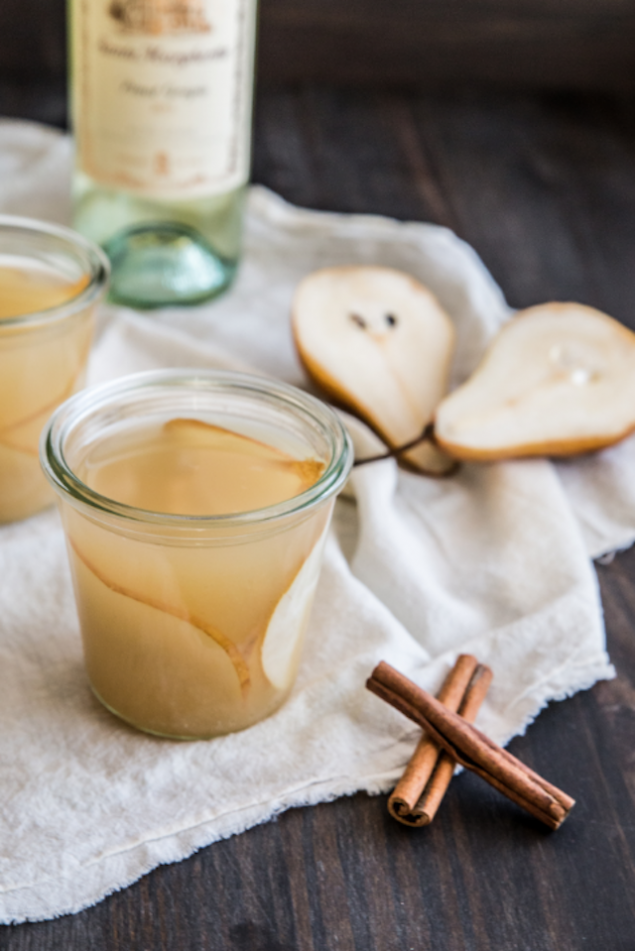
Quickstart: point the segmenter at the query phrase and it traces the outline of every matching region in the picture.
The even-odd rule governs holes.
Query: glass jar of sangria
[[[178,370],[140,374],[78,394],[57,410],[42,437],[41,454],[44,471],[59,496],[75,589],[88,676],[95,694],[111,711],[142,730],[175,738],[205,738],[242,729],[275,712],[293,687],[334,501],[350,470],[353,453],[346,433],[334,411],[313,397],[285,384],[242,374]]]
[[[52,411],[83,385],[86,365],[93,332],[93,318],[96,305],[105,292],[109,271],[107,258],[96,246],[70,230],[26,219],[0,215],[0,524],[28,517],[53,502],[54,496],[40,469],[38,451],[40,433]]]

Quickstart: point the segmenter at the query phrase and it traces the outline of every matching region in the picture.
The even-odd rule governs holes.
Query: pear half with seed
[[[429,290],[409,275],[393,269],[376,266],[327,267],[303,278],[297,289],[292,307],[292,327],[299,355],[308,373],[333,401],[365,420],[392,449],[420,438],[446,390],[455,339],[453,322]],[[442,475],[456,464],[428,440],[400,456],[412,466],[430,474]]]
[[[619,441],[635,429],[635,335],[612,318],[590,307],[572,303],[548,303],[517,313],[499,333],[471,378],[439,404],[435,419],[435,438],[441,447],[458,459],[483,461],[534,455],[569,455],[599,449]]]

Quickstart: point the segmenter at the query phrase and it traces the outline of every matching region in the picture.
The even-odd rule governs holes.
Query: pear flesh
[[[328,525],[315,545],[290,586],[278,602],[269,621],[261,649],[261,660],[265,675],[271,684],[278,690],[288,690],[293,682],[299,658],[299,650],[308,622],[319,579],[323,548],[328,529]]]
[[[585,305],[549,303],[520,312],[503,327],[473,375],[440,403],[435,416],[435,439],[446,452],[462,460],[491,460],[534,455],[569,455],[597,449],[617,442],[635,429],[635,334],[605,314]]]
[[[394,449],[420,437],[447,389],[450,366],[454,350],[455,334],[451,319],[428,289],[410,276],[394,269],[371,266],[331,267],[314,272],[300,282],[293,302],[292,326],[299,355],[308,373],[335,402],[362,418]],[[403,455],[415,467],[440,474],[454,464],[439,449],[427,442]]]

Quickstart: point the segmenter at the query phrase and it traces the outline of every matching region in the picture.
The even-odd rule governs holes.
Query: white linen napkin
[[[629,474],[635,461],[635,439],[606,452],[556,466],[543,460],[465,467],[452,479],[435,481],[398,470],[392,460],[357,469],[351,479],[357,502],[339,500],[296,689],[287,704],[272,717],[245,732],[206,742],[178,743],[136,733],[104,710],[92,697],[86,680],[61,528],[55,510],[0,530],[0,921],[7,922],[42,919],[80,910],[160,864],[181,859],[196,849],[265,820],[288,807],[314,803],[361,790],[376,794],[392,787],[416,741],[418,729],[363,688],[377,660],[387,660],[427,689],[436,690],[459,651],[471,651],[494,669],[494,684],[479,716],[479,725],[500,743],[523,731],[545,704],[615,675],[607,657],[597,583],[589,557],[631,544],[635,536],[635,488]],[[334,263],[370,262],[403,268],[428,284],[456,321],[459,343],[453,381],[463,379],[509,311],[500,291],[473,250],[444,228],[369,217],[316,213],[293,208],[262,188],[253,188],[248,204],[244,263],[232,293],[212,305],[145,316],[106,307],[90,370],[92,382],[156,366],[247,367],[306,386],[289,333],[289,305],[295,284],[308,270]],[[0,210],[67,222],[70,143],[62,134],[28,123],[0,123]],[[372,447],[376,438],[358,424],[355,437]]]

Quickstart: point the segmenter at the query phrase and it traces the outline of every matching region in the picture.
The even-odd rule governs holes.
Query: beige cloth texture
[[[606,452],[557,466],[543,459],[464,467],[453,477],[439,482],[399,470],[391,460],[358,469],[351,479],[357,502],[339,500],[297,683],[289,701],[278,713],[247,731],[206,742],[174,743],[137,733],[104,710],[92,696],[86,678],[62,532],[55,509],[0,530],[0,921],[41,920],[85,908],[161,864],[181,859],[201,847],[266,820],[289,807],[316,803],[361,790],[374,794],[390,790],[416,743],[418,728],[364,689],[364,681],[381,658],[434,692],[460,651],[470,651],[494,669],[494,683],[477,721],[496,741],[505,742],[525,729],[548,701],[568,696],[614,674],[605,650],[601,605],[591,558],[630,544],[635,536],[634,439]],[[195,309],[171,309],[147,316],[105,307],[90,370],[92,383],[141,369],[172,366],[250,368],[302,386],[308,384],[294,351],[289,326],[290,303],[297,280],[315,268],[338,263],[375,263],[404,269],[429,285],[455,320],[459,343],[452,381],[463,380],[510,311],[501,292],[473,250],[445,228],[372,217],[317,213],[293,208],[263,188],[253,188],[248,202],[244,260],[234,289],[221,300]],[[71,142],[59,132],[26,123],[0,122],[0,210],[68,223]],[[378,441],[360,424],[355,437],[371,449]]]

